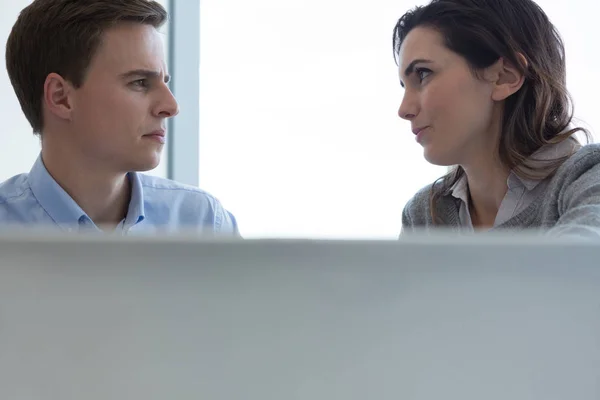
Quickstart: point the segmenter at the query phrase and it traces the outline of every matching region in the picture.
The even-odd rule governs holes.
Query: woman
[[[400,79],[405,91],[398,113],[400,117],[410,122],[417,141],[423,146],[425,159],[436,165],[455,166],[450,173],[417,193],[407,204],[403,212],[403,232],[441,227],[457,230],[542,228],[556,234],[582,234],[600,236],[600,145],[581,146],[574,135],[579,132],[588,137],[586,129],[571,126],[572,108],[566,85],[564,47],[559,34],[540,7],[530,0],[433,0],[428,5],[413,9],[400,18],[394,30],[394,51],[400,70]]]

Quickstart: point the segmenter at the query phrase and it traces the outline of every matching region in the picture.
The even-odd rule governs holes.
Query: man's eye
[[[146,88],[148,87],[148,83],[146,79],[139,79],[132,82],[130,83],[134,86],[142,88]]]

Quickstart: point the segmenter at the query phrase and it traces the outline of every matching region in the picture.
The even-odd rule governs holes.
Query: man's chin
[[[137,172],[145,172],[153,170],[159,166],[161,158],[159,153],[151,157],[147,157],[143,159],[131,160],[129,170]]]

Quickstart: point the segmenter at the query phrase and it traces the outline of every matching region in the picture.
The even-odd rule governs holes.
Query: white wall
[[[430,0],[374,0],[359,2],[339,0],[254,0],[203,0],[201,8],[200,121],[200,186],[217,196],[237,217],[243,237],[371,237],[396,238],[400,229],[402,207],[417,189],[433,181],[446,170],[426,163],[407,122],[397,118],[397,109],[403,96],[392,54],[392,31],[397,20],[406,10]],[[599,137],[600,115],[596,110],[600,81],[595,68],[600,62],[595,21],[599,7],[588,0],[572,0],[567,7],[562,0],[538,0],[563,35],[567,51],[568,86],[575,100],[575,115]]]
[[[597,68],[600,62],[600,48],[597,44],[598,35],[597,28],[597,18],[600,7],[598,3],[587,0],[576,0],[566,3],[562,0],[535,0],[542,7],[559,31],[565,43],[567,71],[567,86],[573,98],[575,109],[576,124],[587,128],[593,134],[595,143],[600,141],[600,116],[598,109],[597,93],[600,89],[600,77],[597,72]]]
[[[398,118],[397,109],[403,94],[399,82],[391,44],[393,26],[404,10],[415,5],[417,0],[371,0],[367,3],[341,0],[306,0],[299,2],[288,0],[205,0],[201,4],[200,39],[200,186],[214,194],[237,216],[243,237],[396,238],[400,230],[402,206],[418,189],[440,176],[446,169],[426,163],[409,127]]]
[[[33,134],[30,126],[23,114],[9,79],[4,62],[5,58],[6,42],[11,29],[21,10],[31,3],[31,0],[0,0],[0,43],[2,44],[1,55],[2,62],[0,66],[0,119],[2,127],[0,133],[0,182],[16,174],[29,171],[40,150],[39,139]],[[161,163],[151,174],[161,176],[166,176],[166,150]],[[165,5],[169,0],[162,0],[158,2]],[[166,27],[162,30],[166,32]],[[164,37],[166,42],[166,33]]]
[[[6,41],[13,25],[20,11],[29,4],[30,0],[0,0],[2,12],[0,14],[0,37],[2,62],[0,66],[0,119],[2,128],[0,134],[0,180],[4,180],[13,175],[23,172],[29,171],[40,149],[38,138],[32,134],[32,130],[22,112],[6,71],[5,60]]]

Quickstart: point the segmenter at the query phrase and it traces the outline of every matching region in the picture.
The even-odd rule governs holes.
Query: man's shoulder
[[[7,223],[27,223],[39,220],[44,222],[45,212],[40,206],[29,185],[28,178],[28,174],[20,174],[8,179],[0,184],[0,221],[5,227]]]
[[[199,201],[204,201],[213,202],[217,201],[215,197],[206,191],[194,186],[185,184],[168,179],[144,174],[138,173],[141,184],[145,194],[155,194],[168,200],[178,198],[182,200]]]
[[[31,190],[29,186],[27,172],[22,174],[16,175],[0,183],[0,206],[10,204],[24,200],[31,194]]]
[[[186,227],[197,225],[205,228],[209,226],[217,233],[231,234],[238,235],[236,218],[225,209],[217,198],[203,189],[168,179],[137,173],[142,187],[145,207],[154,218],[158,215],[164,217],[166,214],[172,223]]]

